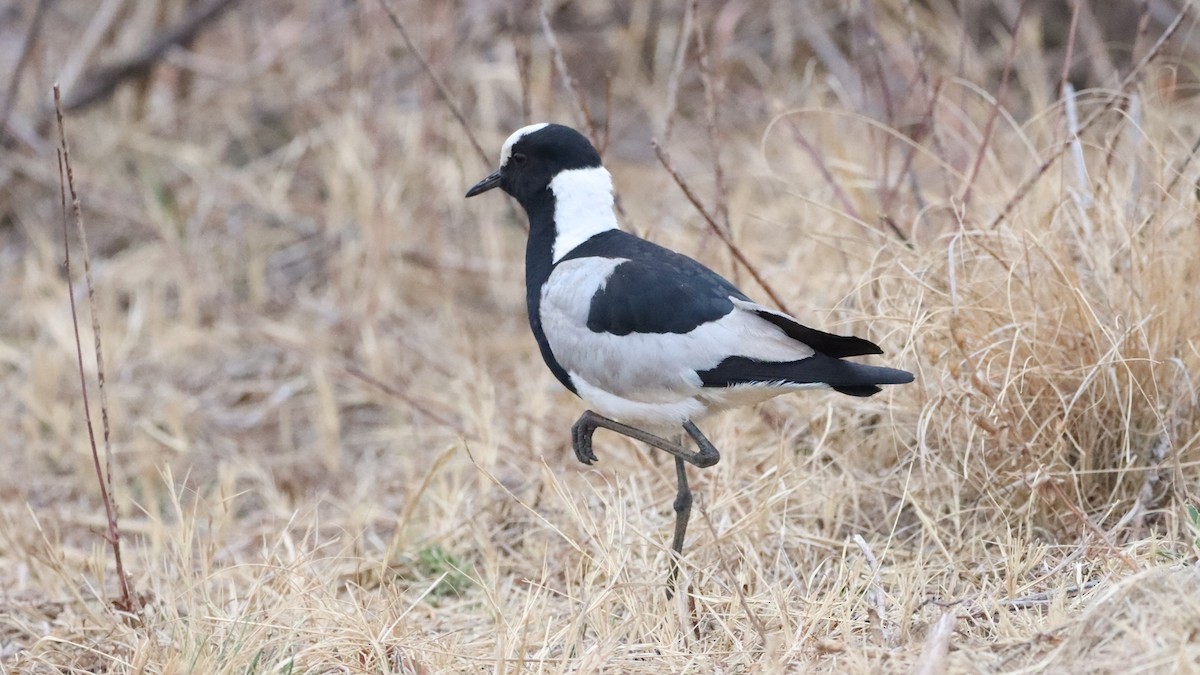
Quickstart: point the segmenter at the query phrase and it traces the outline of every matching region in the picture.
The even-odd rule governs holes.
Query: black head
[[[500,168],[469,189],[466,194],[468,198],[498,187],[524,204],[546,189],[557,174],[565,170],[601,167],[599,154],[587,138],[572,128],[556,124],[537,124],[522,128],[511,135],[501,149]]]

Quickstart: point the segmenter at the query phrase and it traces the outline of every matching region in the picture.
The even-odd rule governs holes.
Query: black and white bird
[[[853,396],[869,396],[881,391],[878,385],[911,383],[914,375],[903,370],[859,364],[842,358],[883,353],[876,344],[861,338],[829,334],[804,326],[788,315],[756,303],[727,280],[695,260],[620,230],[614,211],[612,180],[593,145],[581,133],[562,125],[542,123],[518,129],[501,148],[499,168],[467,191],[468,198],[498,187],[519,201],[530,221],[525,264],[528,319],[545,363],[561,383],[590,406],[572,427],[573,453],[586,465],[596,460],[591,441],[596,428],[610,429],[674,455],[678,482],[671,579],[676,577],[692,503],[684,463],[703,468],[717,464],[721,455],[694,423],[702,417],[729,408],[757,403],[794,390],[825,388]],[[696,451],[683,447],[683,432],[695,442]]]

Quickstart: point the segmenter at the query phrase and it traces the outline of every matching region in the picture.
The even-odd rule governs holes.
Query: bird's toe
[[[574,448],[577,459],[585,465],[589,465],[598,460],[592,448],[591,443],[584,441],[586,442],[577,443]]]
[[[591,438],[582,430],[577,426],[572,429],[572,445],[574,453],[579,461],[584,464],[589,466],[597,460],[592,447]]]

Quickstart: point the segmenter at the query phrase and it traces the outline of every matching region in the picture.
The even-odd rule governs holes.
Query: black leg
[[[683,423],[683,428],[696,444],[698,449],[694,452],[685,449],[679,440],[671,441],[589,411],[584,412],[572,428],[573,449],[580,462],[589,465],[597,459],[592,448],[592,438],[596,428],[605,428],[650,445],[674,456],[677,476],[677,496],[673,504],[676,515],[674,534],[671,549],[671,564],[667,592],[668,598],[672,597],[678,574],[692,503],[692,495],[689,488],[685,462],[701,468],[713,466],[720,460],[720,454],[715,447],[690,420]]]
[[[572,428],[573,449],[580,462],[590,465],[597,460],[592,448],[592,436],[597,428],[605,428],[650,445],[698,467],[706,468],[716,464],[720,458],[719,452],[691,421],[684,422],[683,427],[696,443],[699,451],[694,452],[683,448],[681,444],[670,441],[636,428],[621,423],[588,410],[583,413]]]
[[[676,515],[674,535],[671,548],[672,554],[667,590],[668,599],[672,598],[679,571],[679,567],[692,504],[692,495],[689,488],[686,472],[686,464],[682,458],[676,456],[675,461],[677,477],[677,496],[673,505]]]

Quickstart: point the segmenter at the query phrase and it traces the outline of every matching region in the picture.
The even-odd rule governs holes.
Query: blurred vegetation
[[[1191,672],[1200,667],[1197,486],[1200,461],[1197,181],[1200,141],[1195,10],[1188,2],[715,1],[389,2],[417,51],[409,48],[381,3],[332,1],[30,0],[0,5],[0,319],[0,454],[0,670],[18,672],[435,672],[487,669],[589,672],[736,671],[754,668],[838,672]],[[812,326],[871,337],[919,381],[863,402],[824,394],[795,395],[705,422],[724,459],[694,478],[699,514],[684,564],[689,593],[669,602],[662,591],[670,523],[671,466],[633,444],[598,436],[601,467],[583,468],[570,455],[568,429],[580,406],[546,374],[524,321],[522,217],[498,198],[464,202],[462,192],[491,169],[501,142],[515,127],[546,119],[584,127],[604,149],[626,227],[705,261],[760,299],[767,295],[722,241],[733,241],[788,308]],[[69,107],[65,122],[91,250],[114,435],[113,477],[132,585],[147,604],[134,619],[112,612],[117,585],[83,420],[64,268],[61,202],[50,86],[59,82]],[[70,280],[85,331],[91,319],[77,261]],[[709,216],[693,208],[663,164],[675,170]],[[85,375],[98,374],[84,332]]]

